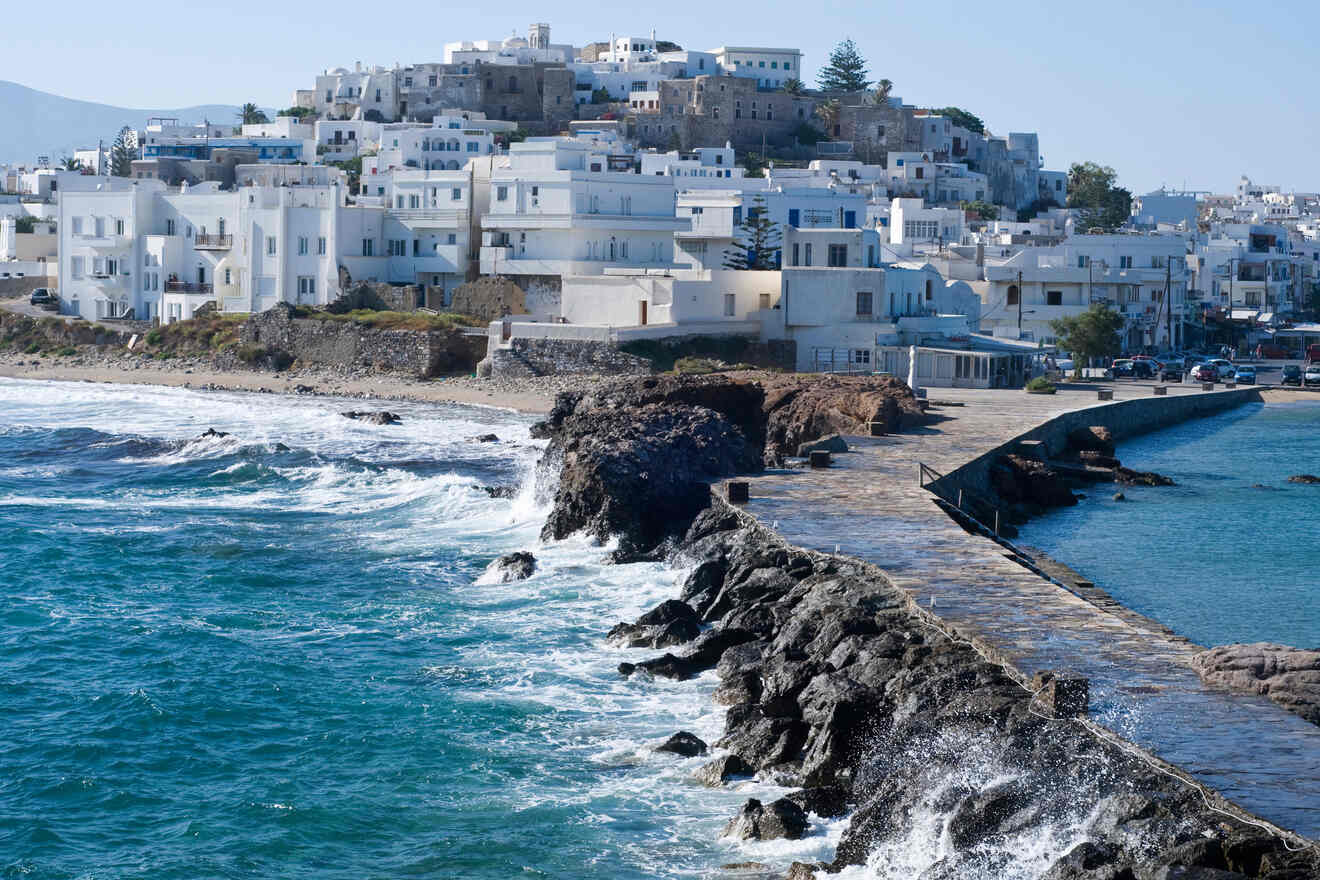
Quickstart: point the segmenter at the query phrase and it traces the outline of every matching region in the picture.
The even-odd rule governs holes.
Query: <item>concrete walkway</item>
[[[749,511],[798,546],[855,556],[879,566],[899,585],[962,632],[976,636],[1027,676],[1041,669],[1072,669],[1091,679],[1092,717],[1194,776],[1253,813],[1309,837],[1320,838],[1320,729],[1258,697],[1232,695],[1205,688],[1187,662],[1200,648],[1132,614],[1107,612],[1011,560],[1005,548],[992,540],[971,535],[954,523],[918,483],[919,462],[946,473],[1058,414],[1097,404],[1094,391],[1063,391],[1051,397],[1014,392],[930,389],[929,398],[964,404],[931,409],[946,420],[911,433],[879,438],[848,438],[855,451],[835,456],[830,470],[771,473],[752,479]],[[1117,385],[1115,399],[1152,396],[1149,385]],[[1169,395],[1199,393],[1199,387],[1172,388]],[[1134,558],[1134,577],[1139,577],[1140,558]]]

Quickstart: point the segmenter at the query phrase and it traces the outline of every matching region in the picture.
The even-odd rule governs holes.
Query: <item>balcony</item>
[[[194,248],[198,250],[229,250],[232,246],[232,235],[214,234],[203,234],[199,233],[194,238]]]
[[[126,236],[112,232],[89,232],[85,233],[75,233],[74,237],[77,244],[96,249],[119,249],[127,246],[129,240]]]
[[[165,292],[180,293],[207,294],[213,293],[213,283],[206,283],[175,281],[165,281]]]

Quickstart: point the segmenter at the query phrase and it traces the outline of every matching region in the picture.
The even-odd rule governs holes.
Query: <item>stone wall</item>
[[[652,372],[649,362],[642,358],[622,352],[609,343],[571,340],[529,339],[514,339],[509,346],[492,349],[478,372],[500,378],[525,378],[546,375],[589,374],[600,375],[647,375]]]
[[[325,310],[332,313],[339,314],[361,309],[384,311],[396,311],[409,312],[417,310],[423,289],[417,285],[395,285],[378,282],[357,282],[348,287],[340,297],[326,306]]]
[[[763,137],[768,146],[785,147],[795,143],[794,133],[803,122],[818,125],[814,117],[816,100],[806,96],[798,97],[782,92],[763,92],[758,90],[755,79],[745,77],[700,76],[690,79],[660,82],[660,113],[637,115],[635,135],[643,146],[668,149],[673,135],[677,134],[683,149],[729,143],[740,149],[761,149]]]
[[[21,297],[28,297],[35,288],[46,287],[56,294],[58,290],[57,276],[47,276],[31,275],[19,278],[0,278],[0,298]]]
[[[133,333],[127,330],[120,331],[82,320],[67,321],[56,317],[33,317],[0,310],[0,340],[21,349],[34,342],[44,348],[55,348],[77,345],[126,345]]]
[[[454,312],[472,316],[488,322],[509,315],[528,314],[525,304],[525,292],[513,279],[500,276],[485,276],[459,286],[454,291],[450,307]]]
[[[241,339],[250,356],[258,359],[270,353],[283,353],[303,363],[346,367],[357,370],[401,372],[423,378],[473,370],[485,351],[486,335],[468,335],[459,330],[390,330],[367,327],[353,322],[314,318],[299,318],[292,307],[282,304],[270,310],[253,316],[244,324]],[[256,348],[264,353],[254,355]]]

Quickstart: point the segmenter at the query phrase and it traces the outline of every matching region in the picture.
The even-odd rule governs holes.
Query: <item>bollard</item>
[[[1098,400],[1105,401],[1113,400],[1114,393],[1112,389],[1102,389],[1097,391],[1097,396]]]
[[[1202,391],[1214,391],[1214,383],[1210,382],[1203,382],[1201,386]]]
[[[1077,674],[1042,671],[1033,676],[1032,686],[1036,694],[1033,705],[1037,711],[1056,719],[1083,717],[1089,714],[1089,683],[1087,679]]]
[[[745,481],[730,481],[726,483],[726,497],[728,502],[735,504],[744,504],[749,502],[749,483]]]
[[[829,468],[831,464],[831,454],[827,451],[812,451],[809,456],[809,464],[812,469],[820,469]]]
[[[880,421],[871,421],[869,424],[869,432],[870,436],[886,436],[887,433],[886,428],[887,423]]]
[[[1168,391],[1167,386],[1159,385],[1153,387],[1153,391],[1154,395],[1159,396],[1166,396]]]

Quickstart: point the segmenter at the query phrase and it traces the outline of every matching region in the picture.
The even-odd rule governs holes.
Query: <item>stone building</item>
[[[763,141],[769,146],[787,146],[793,144],[796,131],[804,123],[812,123],[816,104],[814,98],[758,89],[755,79],[729,76],[699,76],[689,79],[660,82],[657,112],[637,113],[634,131],[642,146],[670,147],[676,134],[682,149],[728,142],[738,149],[760,149]]]
[[[867,92],[840,97],[837,117],[832,130],[825,133],[835,139],[852,143],[854,156],[867,164],[886,164],[889,152],[901,152],[919,149],[919,134],[913,120],[912,109],[887,103],[877,104],[869,99]],[[822,128],[825,124],[818,120],[812,123]]]

